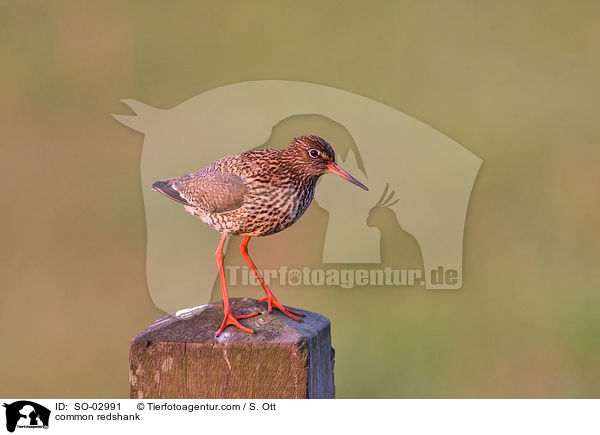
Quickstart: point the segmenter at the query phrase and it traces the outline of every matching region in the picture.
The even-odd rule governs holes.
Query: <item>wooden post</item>
[[[256,334],[249,334],[229,325],[219,337],[214,337],[223,319],[222,301],[163,317],[154,322],[150,327],[132,339],[130,346],[130,398],[137,398],[323,398],[335,398],[335,390],[333,373],[334,355],[331,343],[329,319],[316,313],[294,309],[305,314],[301,323],[291,320],[275,309],[270,315],[266,311],[266,303],[259,304],[256,300],[247,298],[235,298],[230,300],[233,312],[237,314],[248,314],[258,310],[261,314],[252,318],[240,320],[243,324],[253,329]]]

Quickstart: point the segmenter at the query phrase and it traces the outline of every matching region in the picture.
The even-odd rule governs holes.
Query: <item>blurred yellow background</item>
[[[3,2],[0,6],[0,135],[1,139],[0,288],[0,397],[128,397],[128,340],[162,314],[150,301],[145,276],[145,218],[138,172],[143,137],[114,120],[110,113],[128,113],[118,100],[133,98],[166,109],[209,89],[243,80],[282,79],[319,83],[367,96],[407,113],[446,134],[483,159],[470,202],[465,231],[463,289],[455,291],[340,289],[307,306],[300,295],[285,294],[284,302],[322,313],[333,320],[337,397],[600,397],[600,281],[597,270],[599,246],[600,76],[600,3],[584,1],[430,2],[399,1],[361,2],[224,2]]]

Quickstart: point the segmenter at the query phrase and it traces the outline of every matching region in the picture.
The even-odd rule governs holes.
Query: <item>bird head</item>
[[[319,136],[311,135],[295,137],[286,151],[293,159],[294,164],[301,172],[313,176],[319,176],[329,172],[340,176],[367,191],[367,187],[335,163],[335,152],[329,143]]]
[[[368,217],[366,222],[368,227],[372,227],[379,226],[377,222],[381,222],[384,218],[388,219],[395,216],[393,210],[391,210],[391,206],[396,204],[399,200],[399,199],[395,197],[395,192],[394,190],[387,196],[389,186],[390,185],[386,184],[385,188],[378,202],[369,211]]]

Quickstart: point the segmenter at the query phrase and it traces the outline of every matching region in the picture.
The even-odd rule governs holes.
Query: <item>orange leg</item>
[[[246,315],[232,315],[228,297],[224,268],[224,259],[223,248],[227,235],[223,233],[217,250],[215,254],[218,267],[222,290],[223,295],[224,315],[223,323],[217,333],[217,336],[222,333],[226,326],[233,325],[249,333],[255,333],[252,329],[246,327],[240,324],[237,319],[248,318],[259,314],[257,312]]]
[[[294,311],[285,307],[279,303],[267,285],[254,264],[248,253],[247,246],[251,236],[246,236],[243,240],[240,246],[240,250],[243,257],[252,270],[262,286],[267,296],[258,302],[268,301],[268,311],[271,312],[273,307],[279,309],[283,314],[296,321],[301,321],[297,316],[304,316],[304,314]]]

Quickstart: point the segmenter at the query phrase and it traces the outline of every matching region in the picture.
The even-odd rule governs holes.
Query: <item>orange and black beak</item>
[[[367,187],[347,172],[334,162],[333,162],[329,164],[328,163],[327,168],[328,172],[338,175],[347,180],[367,191],[369,191]]]

